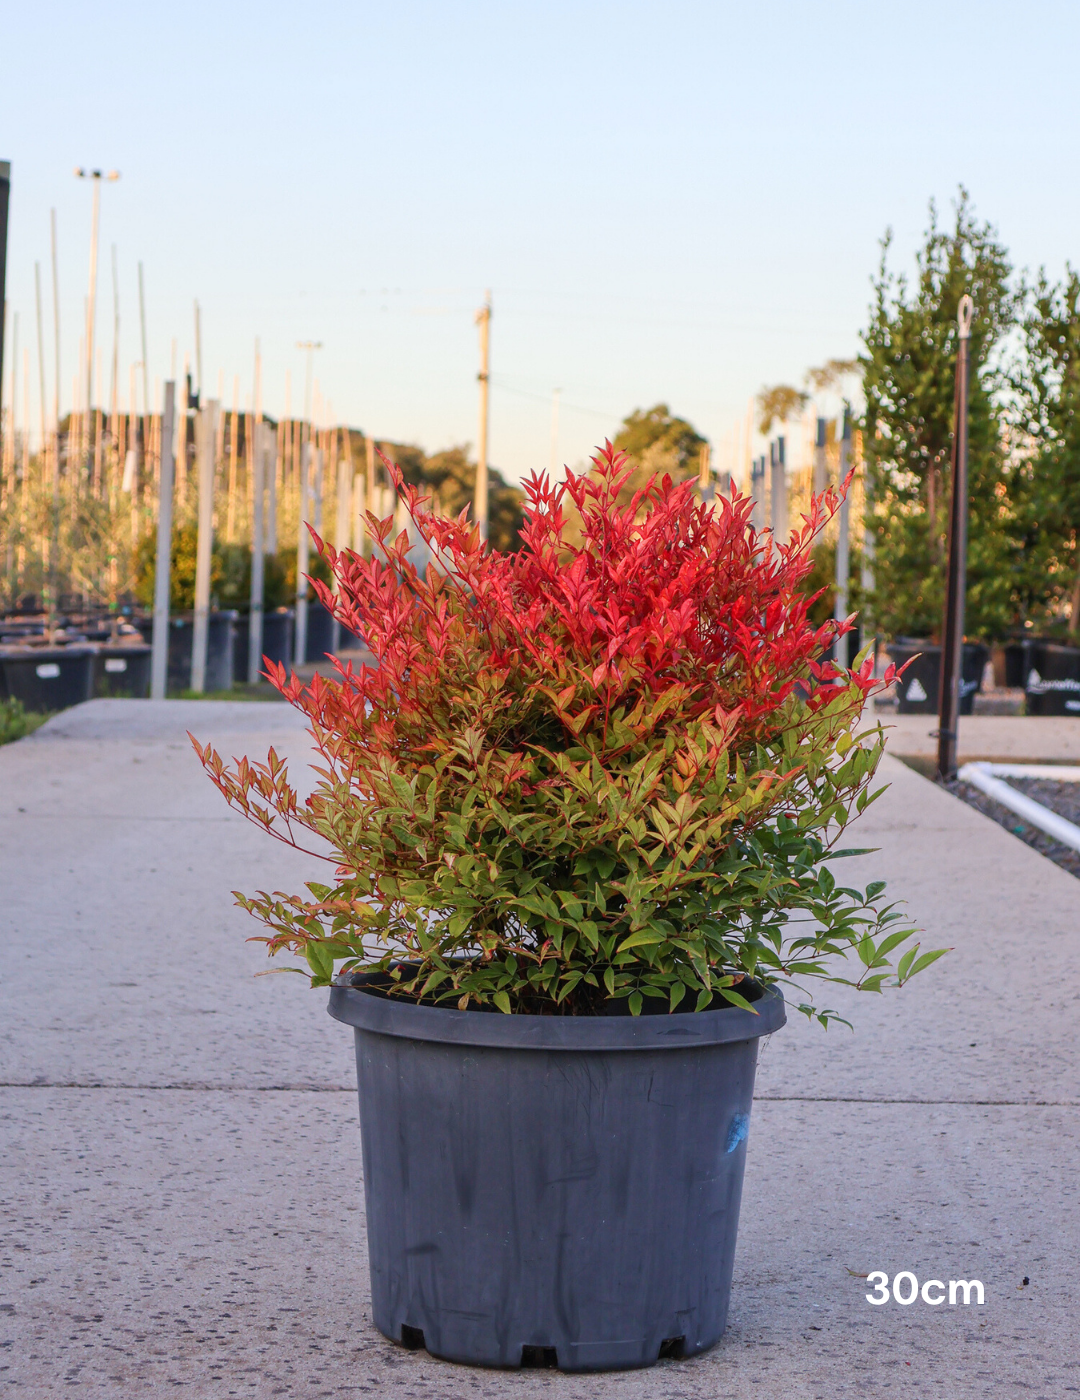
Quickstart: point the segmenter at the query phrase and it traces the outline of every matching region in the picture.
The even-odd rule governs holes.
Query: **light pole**
[[[120,172],[113,170],[106,174],[99,170],[76,168],[74,172],[77,178],[91,180],[93,189],[92,218],[86,338],[86,364],[85,368],[87,396],[86,403],[88,426],[92,405],[97,266],[100,205],[100,186],[103,179],[112,182],[119,180]]]

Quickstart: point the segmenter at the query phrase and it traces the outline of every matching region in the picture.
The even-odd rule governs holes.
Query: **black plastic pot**
[[[579,1017],[507,1015],[406,1004],[349,984],[332,987],[329,1014],[354,1027],[374,1323],[388,1338],[454,1361],[503,1367],[550,1363],[570,1372],[650,1366],[662,1356],[689,1356],[711,1347],[725,1331],[759,1038],[785,1024],[784,998],[773,989],[759,998],[756,1014],[737,1008],[660,1015]]]
[[[886,648],[891,660],[899,667],[910,660],[916,658],[896,683],[897,713],[934,714],[938,713],[941,647],[937,644],[917,639],[898,638]],[[988,648],[980,643],[964,642],[963,647],[959,711],[961,715],[970,715],[973,710],[974,695],[981,690],[983,673],[989,654]]]
[[[93,698],[95,647],[88,644],[56,647],[0,646],[0,662],[4,675],[4,687],[9,697],[19,700],[26,710],[37,712],[57,711]]]
[[[263,635],[261,655],[290,669],[294,663],[294,614],[292,610],[281,609],[265,613],[263,620]],[[250,614],[241,614],[236,621],[234,636],[233,664],[234,678],[237,682],[246,682],[248,677],[248,657],[250,633]],[[260,676],[265,664],[260,660]]]
[[[238,613],[231,611],[210,612],[208,620],[208,640],[205,691],[221,691],[231,689],[234,681],[233,664],[233,633]],[[189,688],[191,684],[193,629],[193,618],[190,613],[170,617],[167,678],[167,688],[171,691],[181,691]],[[139,630],[148,644],[153,642],[153,617],[138,619]]]
[[[1031,640],[1017,641],[1005,642],[1000,649],[1003,663],[1000,683],[1007,688],[1024,688],[1027,668],[1025,662],[1027,651],[1031,644]]]
[[[104,645],[99,647],[94,662],[94,695],[99,696],[147,698],[150,692],[152,661],[152,647],[140,644],[121,644],[113,646]]]
[[[305,654],[305,663],[322,662],[328,653],[333,653],[333,616],[318,598],[309,597],[307,607],[307,624]]]
[[[305,652],[305,660],[308,664],[322,662],[328,654],[334,654],[334,620],[332,614],[319,599],[312,596],[308,601],[307,628]],[[347,628],[340,627],[338,649],[356,648],[364,645],[363,640]]]
[[[1028,715],[1080,715],[1080,649],[1039,640],[1034,640],[1025,644],[1025,672],[1024,681],[1026,708]]]

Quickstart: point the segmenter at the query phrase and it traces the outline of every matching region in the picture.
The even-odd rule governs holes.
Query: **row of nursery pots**
[[[133,641],[122,640],[109,644],[80,641],[46,643],[41,645],[0,644],[0,700],[10,698],[20,701],[26,710],[43,713],[67,708],[98,696],[127,696],[139,698],[149,695],[151,668],[151,648],[136,637]]]
[[[1044,639],[1034,638],[1006,643],[1001,649],[1000,678],[1008,688],[1024,688],[1027,715],[1080,715],[1080,649]],[[889,658],[899,666],[910,663],[896,684],[897,713],[938,713],[941,653],[940,645],[922,639],[899,637],[887,647]],[[983,674],[991,652],[981,643],[965,642],[963,646],[960,700],[960,714],[972,714],[975,695],[981,691]]]
[[[0,698],[15,697],[31,712],[52,712],[100,696],[144,698],[150,695],[153,617],[135,617],[131,623],[90,626],[79,632],[61,628],[46,637],[42,623],[0,623]],[[205,690],[223,692],[248,679],[250,618],[232,611],[220,611],[209,614]],[[190,688],[194,624],[191,613],[169,617],[167,689],[174,693]],[[294,663],[295,614],[291,608],[265,613],[259,671],[263,669],[262,657],[290,668]],[[320,601],[309,602],[306,655],[309,661],[318,661],[334,649],[334,619]],[[341,642],[356,645],[356,639],[347,632]]]

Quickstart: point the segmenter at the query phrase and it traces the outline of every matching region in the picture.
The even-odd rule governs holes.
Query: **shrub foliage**
[[[838,501],[822,497],[786,546],[751,529],[751,501],[735,495],[708,506],[696,502],[692,485],[653,480],[622,508],[617,501],[631,469],[609,444],[587,474],[529,480],[522,549],[512,554],[487,549],[466,517],[435,518],[400,478],[413,520],[439,562],[420,578],[406,560],[407,536],[388,545],[391,521],[369,520],[382,556],[366,560],[319,543],[339,586],[314,585],[346,626],[365,635],[379,665],[302,683],[275,667],[272,681],[307,717],[321,760],[315,792],[301,802],[278,755],[227,764],[209,745],[195,749],[230,804],[287,843],[320,837],[336,870],[333,884],[310,884],[307,895],[262,892],[236,899],[269,927],[268,950],[303,952],[315,986],[328,984],[336,970],[383,969],[399,995],[517,1013],[594,1014],[625,998],[636,1015],[649,997],[674,1010],[746,1002],[744,978],[795,985],[819,976],[873,990],[904,981],[939,955],[920,952],[877,882],[862,890],[838,885],[828,865],[849,818],[866,808],[883,741],[879,727],[855,732],[874,681],[868,657],[846,673],[818,663],[836,628],[810,624],[804,592],[814,538]],[[565,506],[574,508],[577,544],[567,544]],[[826,1022],[832,1014],[804,998],[801,1010]]]

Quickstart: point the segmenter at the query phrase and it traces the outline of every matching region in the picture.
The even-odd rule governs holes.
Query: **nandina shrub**
[[[836,628],[809,624],[804,593],[814,539],[838,502],[832,493],[820,499],[786,545],[750,528],[751,501],[735,495],[704,506],[691,487],[653,480],[622,510],[616,502],[629,473],[625,457],[607,446],[587,473],[557,485],[531,478],[522,550],[510,555],[487,549],[465,517],[437,519],[399,478],[415,524],[437,559],[420,578],[406,559],[407,536],[388,544],[392,521],[369,520],[381,556],[367,560],[316,541],[337,580],[338,593],[315,581],[314,588],[345,626],[365,637],[379,664],[302,682],[271,665],[271,681],[307,718],[321,760],[314,794],[300,803],[279,757],[226,764],[210,746],[195,748],[227,801],[269,832],[294,846],[305,831],[321,839],[336,870],[333,884],[309,884],[307,896],[263,892],[237,901],[269,926],[268,949],[304,953],[314,986],[330,983],[335,968],[388,973],[391,995],[505,1012],[592,1015],[623,999],[635,1015],[648,997],[670,1010],[747,1003],[754,984],[825,978],[873,990],[905,980],[940,955],[909,946],[893,968],[890,956],[913,937],[875,883],[862,890],[837,885],[828,865],[849,819],[867,806],[884,739],[878,726],[856,731],[874,683],[869,656],[848,672],[818,663]],[[576,508],[575,545],[567,544],[566,502]],[[834,1014],[805,999],[800,1009],[826,1022]]]

